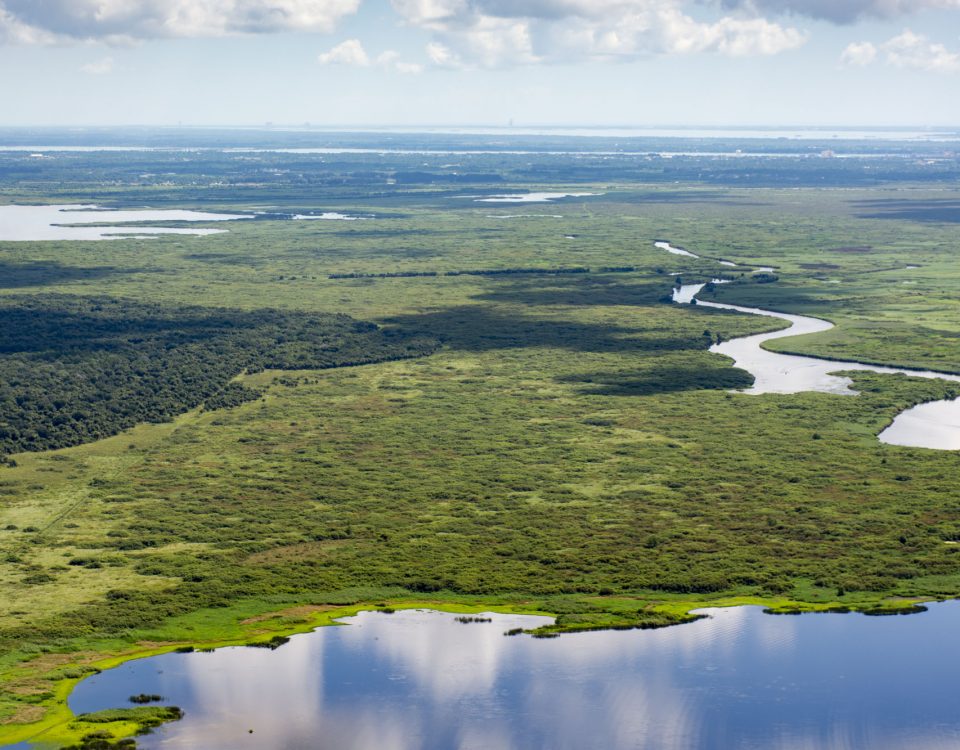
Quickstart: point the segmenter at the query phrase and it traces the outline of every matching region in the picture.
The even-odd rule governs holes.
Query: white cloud
[[[873,43],[866,42],[853,42],[846,47],[841,54],[840,63],[846,67],[864,67],[874,62],[878,53],[876,46]]]
[[[960,0],[721,0],[724,7],[742,9],[755,13],[782,13],[799,15],[826,20],[836,23],[845,24],[866,18],[893,18],[929,9],[960,9]]]
[[[322,65],[337,64],[365,67],[370,66],[370,59],[363,47],[361,43],[358,39],[348,39],[332,48],[332,49],[318,56],[318,60]]]
[[[761,56],[772,55],[799,47],[806,41],[806,35],[797,29],[786,28],[761,18],[746,19],[726,17],[713,24],[697,22],[678,13],[678,18],[670,26],[664,41],[668,51],[681,53],[702,52],[715,52],[732,57]]]
[[[732,56],[769,55],[800,47],[806,39],[804,32],[758,17],[739,15],[722,17],[712,22],[697,20],[683,11],[686,0],[391,0],[394,7],[407,24],[430,31],[434,37],[426,51],[433,64],[444,67],[507,67],[516,65],[594,60],[630,60],[654,55],[711,52]]]
[[[387,50],[381,53],[374,59],[370,57],[358,39],[348,39],[326,52],[319,55],[317,60],[324,65],[338,64],[359,67],[370,67],[374,65],[380,68],[404,74],[414,74],[422,72],[423,65],[401,61],[399,53],[393,50]]]
[[[932,42],[926,37],[907,29],[881,46],[888,63],[897,67],[937,72],[960,72],[960,53],[949,51],[943,44]]]
[[[0,41],[24,43],[46,43],[75,40],[98,40],[112,42],[178,37],[212,37],[238,34],[295,31],[330,32],[340,19],[357,11],[361,0],[0,0]]]
[[[103,75],[108,74],[113,71],[114,61],[112,57],[106,57],[99,60],[91,62],[81,66],[80,70],[85,73],[93,75]]]
[[[932,41],[924,35],[915,33],[909,29],[905,29],[902,33],[877,46],[869,42],[853,42],[841,53],[841,64],[848,66],[865,66],[881,59],[888,65],[899,68],[942,73],[953,73],[960,72],[960,52],[952,52],[943,44]]]
[[[426,47],[427,55],[433,65],[440,67],[459,67],[463,64],[459,57],[450,48],[443,44],[438,42],[430,42]]]

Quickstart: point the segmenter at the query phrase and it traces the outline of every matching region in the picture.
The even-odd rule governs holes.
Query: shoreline
[[[754,386],[743,391],[751,394],[804,392],[809,389],[783,391],[764,389],[756,391],[756,382],[764,373],[763,368],[751,370],[748,363],[740,364],[739,355],[729,351],[730,345],[740,340],[762,338],[756,344],[756,349],[774,356],[793,357],[822,365],[837,364],[837,370],[826,370],[825,375],[832,377],[845,377],[849,384],[844,393],[857,394],[850,387],[853,373],[870,373],[895,375],[951,383],[960,382],[960,374],[948,371],[928,369],[915,366],[900,366],[866,360],[842,359],[828,355],[822,356],[803,353],[788,349],[782,351],[766,345],[771,342],[790,338],[824,333],[837,327],[837,323],[825,317],[817,317],[770,308],[736,304],[737,303],[699,300],[698,296],[706,286],[708,282],[683,285],[673,289],[673,303],[771,318],[788,322],[789,326],[764,333],[734,338],[711,346],[710,351],[730,359],[733,366],[744,370],[754,377]],[[912,400],[889,419],[874,436],[881,443],[888,444],[883,435],[896,425],[898,419],[917,407],[940,403],[947,404],[956,402],[959,398],[954,391],[943,395]],[[920,448],[930,450],[956,450],[956,446],[924,445],[909,442],[888,443],[904,448]],[[805,323],[818,323],[827,326],[818,330],[791,331]],[[669,241],[658,241],[654,247],[674,252]],[[782,380],[791,371],[785,370],[778,374]],[[812,386],[811,392],[830,392]],[[680,292],[691,288],[691,293],[685,297]]]
[[[94,670],[109,669],[130,661],[185,649],[210,650],[269,642],[274,638],[309,632],[361,611],[418,609],[467,614],[491,612],[553,616],[555,622],[527,632],[532,636],[549,637],[586,631],[663,628],[699,620],[698,610],[709,607],[762,606],[768,614],[785,614],[857,612],[869,615],[911,614],[923,611],[922,602],[951,600],[960,594],[929,593],[855,592],[834,596],[823,591],[824,600],[807,601],[775,595],[760,595],[733,590],[709,595],[642,590],[631,593],[579,594],[565,595],[571,607],[558,615],[541,607],[552,597],[519,593],[468,597],[442,591],[428,598],[417,596],[364,600],[342,604],[350,599],[330,593],[326,597],[339,603],[326,603],[322,597],[280,604],[251,599],[234,601],[228,609],[211,618],[211,609],[192,612],[163,629],[170,640],[120,642],[118,638],[89,641],[85,650],[81,639],[64,645],[63,660],[52,667],[25,659],[4,668],[4,684],[14,694],[38,696],[38,700],[24,701],[18,706],[47,714],[32,723],[0,724],[0,744],[26,742],[40,746],[68,744],[93,729],[110,731],[116,738],[133,735],[139,726],[129,721],[82,727],[83,722],[71,712],[67,701],[74,687]],[[50,687],[49,691],[26,693],[23,689],[28,681],[34,689]],[[822,357],[826,361],[852,364],[856,362]],[[821,592],[804,591],[801,595],[816,598]],[[66,671],[81,672],[80,676],[57,676]],[[174,421],[191,418],[189,413]]]
[[[184,650],[210,651],[222,648],[252,646],[330,626],[350,626],[337,621],[364,611],[388,611],[423,609],[454,614],[478,614],[486,612],[554,617],[554,623],[523,632],[531,637],[556,638],[563,634],[609,630],[644,630],[678,626],[696,621],[708,615],[697,613],[701,609],[755,606],[763,607],[764,614],[779,615],[857,613],[869,616],[917,614],[927,611],[923,604],[955,599],[960,597],[928,595],[859,597],[848,604],[840,601],[809,602],[781,597],[727,594],[714,599],[704,598],[668,599],[639,596],[582,597],[584,601],[600,599],[632,606],[634,621],[609,622],[610,610],[596,612],[597,618],[564,624],[560,615],[518,602],[510,603],[496,597],[467,601],[409,598],[339,605],[306,602],[281,609],[253,614],[236,622],[232,633],[226,637],[186,639],[161,643],[142,642],[130,650],[98,652],[98,657],[75,665],[88,669],[87,675],[58,679],[48,699],[32,704],[45,710],[46,715],[34,723],[0,723],[0,745],[26,743],[32,748],[53,748],[78,741],[92,731],[109,732],[115,740],[133,736],[144,729],[143,725],[133,720],[87,724],[68,707],[68,699],[76,685],[88,676],[136,660]],[[287,621],[298,610],[297,622]]]

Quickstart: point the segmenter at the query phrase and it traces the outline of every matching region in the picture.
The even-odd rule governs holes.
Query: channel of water
[[[754,376],[755,384],[741,392],[752,394],[776,393],[787,394],[811,391],[844,395],[855,395],[850,377],[834,374],[845,371],[863,371],[960,382],[960,375],[927,370],[917,370],[857,362],[829,360],[814,357],[779,353],[763,348],[765,343],[776,339],[823,332],[832,329],[835,324],[822,319],[757,308],[701,300],[697,296],[707,284],[684,284],[674,289],[673,300],[681,304],[690,304],[695,300],[698,307],[721,309],[785,320],[792,325],[781,330],[732,339],[712,346],[709,351],[731,357],[735,365]],[[950,450],[960,449],[960,399],[927,402],[901,412],[878,437],[881,442],[898,446]],[[655,246],[674,254],[701,257],[660,240]]]

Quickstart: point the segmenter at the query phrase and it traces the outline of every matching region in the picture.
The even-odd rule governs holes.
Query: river
[[[701,300],[698,296],[706,284],[684,284],[674,289],[673,298],[676,303],[689,304],[695,299],[698,307],[721,309],[775,318],[789,322],[791,326],[776,331],[732,339],[712,346],[709,351],[730,357],[736,366],[754,375],[754,384],[743,392],[748,394],[819,392],[843,395],[856,395],[850,378],[834,373],[845,371],[863,371],[960,382],[960,375],[927,370],[916,370],[848,361],[840,361],[774,352],[762,347],[766,342],[782,338],[824,332],[834,327],[833,323],[822,319],[757,308]],[[898,446],[950,450],[960,449],[960,399],[927,402],[900,413],[888,427],[879,434],[880,441]],[[672,253],[701,257],[658,240],[654,246]]]
[[[334,626],[295,636],[277,650],[237,647],[208,652],[174,653],[129,662],[78,683],[68,702],[76,714],[124,706],[132,694],[157,694],[186,711],[184,718],[137,740],[143,748],[323,750],[475,750],[741,750],[960,748],[960,676],[959,601],[932,604],[921,615],[878,617],[839,613],[773,618],[754,606],[703,610],[704,620],[656,631],[599,631],[538,640],[525,634],[507,637],[507,631],[544,625],[550,618],[486,613],[471,623],[434,611],[362,612]],[[764,341],[828,330],[833,324],[816,318],[698,300],[698,305],[782,319],[790,323],[787,329],[726,341],[711,348],[755,375],[750,394],[813,391],[850,396],[850,380],[832,373],[838,370],[863,370],[960,381],[958,376],[778,354],[761,348]],[[679,286],[676,300],[689,303],[703,290],[703,284]]]

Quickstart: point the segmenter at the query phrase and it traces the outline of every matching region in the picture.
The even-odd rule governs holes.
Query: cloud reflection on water
[[[541,625],[544,619],[491,614],[492,623],[459,624],[453,615],[432,612],[360,613],[346,625],[297,636],[275,652],[240,647],[211,653],[177,654],[135,662],[84,681],[70,702],[75,711],[104,708],[134,692],[160,692],[187,710],[186,718],[141,741],[142,747],[230,749],[241,747],[317,750],[501,750],[516,749],[623,750],[863,748],[960,747],[960,725],[954,700],[960,681],[951,665],[960,659],[960,646],[952,636],[960,616],[960,603],[932,605],[930,613],[908,617],[869,618],[859,615],[767,616],[757,607],[703,610],[710,618],[664,630],[572,633],[556,639],[502,636],[505,629]]]

